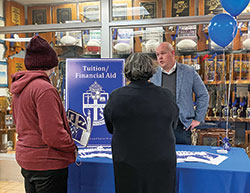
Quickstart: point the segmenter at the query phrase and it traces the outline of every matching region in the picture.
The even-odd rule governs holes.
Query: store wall
[[[0,16],[3,17],[4,16],[3,9],[3,0],[0,0]]]
[[[4,5],[3,0],[0,0],[0,27],[3,26],[5,26],[4,9]],[[0,61],[5,61],[4,56],[5,49],[4,44],[4,42],[0,42]],[[4,38],[4,36],[2,33],[0,36],[0,39]]]
[[[0,0],[0,27],[3,26],[5,26],[4,8],[4,0]],[[0,63],[5,62],[6,62],[6,58],[4,56],[6,50],[4,45],[4,41],[0,41]],[[0,96],[6,96],[7,94],[7,90],[4,88],[0,88]],[[0,35],[0,39],[4,38],[5,36],[6,35],[2,34]]]

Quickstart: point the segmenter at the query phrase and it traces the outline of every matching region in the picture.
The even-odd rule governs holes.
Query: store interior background
[[[230,82],[232,83],[230,93],[230,103],[229,126],[232,130],[228,133],[233,146],[244,148],[249,154],[250,116],[250,29],[248,22],[250,20],[249,5],[237,19],[239,26],[238,32],[232,43],[224,50],[210,40],[207,27],[210,21],[214,15],[224,12],[219,0],[112,0],[87,0],[83,1],[77,0],[58,0],[54,1],[44,0],[18,0],[14,1],[0,0],[0,136],[0,180],[22,180],[14,155],[17,136],[11,110],[11,95],[8,89],[11,84],[11,75],[18,71],[25,70],[24,61],[26,44],[33,35],[38,34],[47,40],[54,48],[58,54],[60,62],[52,81],[53,85],[58,89],[63,101],[65,101],[65,58],[127,58],[130,53],[135,52],[147,53],[155,60],[155,49],[160,42],[168,41],[175,47],[177,61],[194,66],[206,84],[210,95],[210,100],[206,120],[211,126],[211,130],[199,130],[195,133],[194,144],[219,146],[225,134],[225,122],[227,118],[225,111],[227,90]],[[232,62],[233,68],[229,69]]]

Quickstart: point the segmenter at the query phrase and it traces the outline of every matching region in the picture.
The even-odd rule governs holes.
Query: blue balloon
[[[233,40],[237,33],[237,21],[233,17],[228,14],[224,13],[220,13],[222,14],[215,15],[211,20],[208,27],[208,32],[211,39],[218,45],[225,48],[229,43]]]
[[[220,0],[222,7],[229,13],[233,16],[237,16],[238,15],[246,8],[249,3],[249,0]]]

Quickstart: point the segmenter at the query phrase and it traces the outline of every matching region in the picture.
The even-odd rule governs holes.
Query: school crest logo
[[[104,125],[105,123],[103,114],[103,110],[107,102],[109,95],[109,94],[104,91],[100,84],[96,81],[91,85],[90,84],[89,90],[88,90],[84,93],[83,94],[83,100],[82,98],[83,104],[83,114],[86,116],[88,112],[89,111],[90,111],[92,116],[93,116],[92,121],[93,119],[93,126],[97,126]]]

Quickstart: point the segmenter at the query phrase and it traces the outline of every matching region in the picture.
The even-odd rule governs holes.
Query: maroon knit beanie
[[[48,42],[39,36],[36,36],[32,38],[27,46],[26,51],[24,63],[27,70],[48,70],[58,65],[58,59],[57,54],[54,49],[50,46]]]

